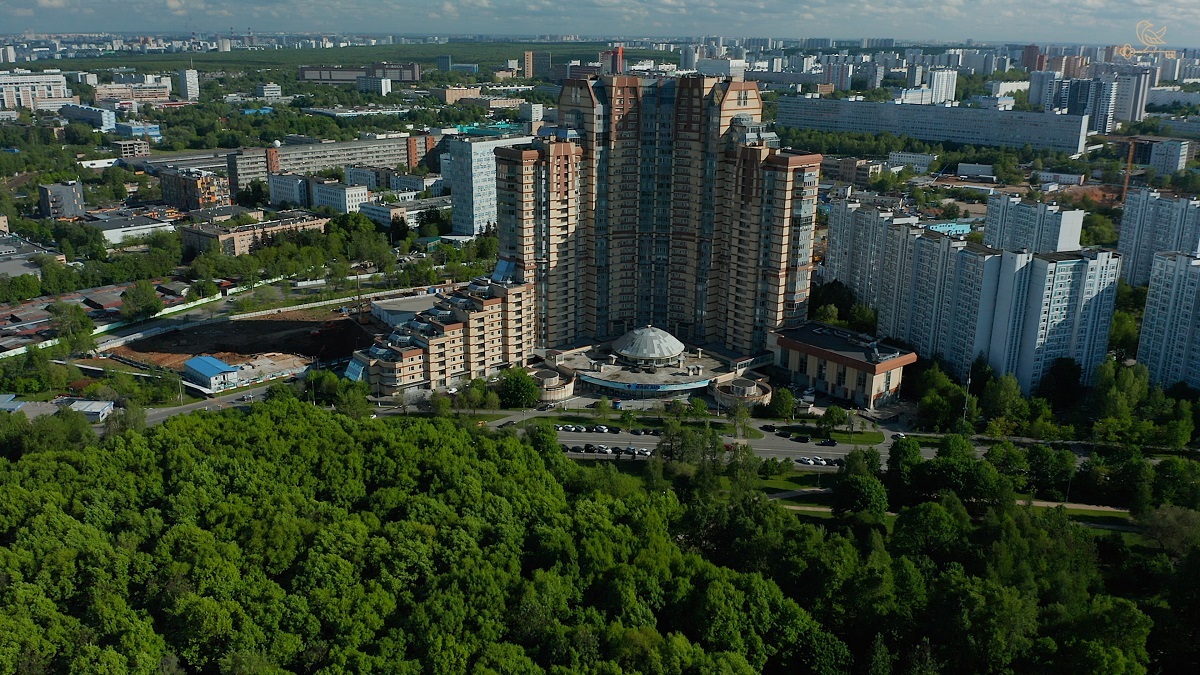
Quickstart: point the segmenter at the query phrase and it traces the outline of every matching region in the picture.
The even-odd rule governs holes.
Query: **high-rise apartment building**
[[[572,327],[555,326],[554,292],[545,299],[550,322],[543,332],[551,348],[582,338],[608,339],[649,324],[697,344],[712,342],[742,353],[760,353],[766,348],[766,332],[805,314],[819,156],[779,151],[777,138],[759,125],[762,104],[755,84],[696,76],[658,82],[623,75],[567,81],[559,102],[559,121],[565,128],[531,146],[500,152],[500,194],[501,279],[521,279],[524,271],[550,265],[545,288],[570,286],[573,302],[564,310]],[[560,281],[553,276],[555,260],[567,261]],[[732,330],[725,326],[730,319],[746,322]],[[534,177],[515,174],[518,166]],[[574,161],[578,172],[563,169]]]
[[[878,274],[886,258],[885,251],[888,241],[887,235],[891,225],[915,226],[919,219],[914,216],[896,216],[893,212],[864,205],[856,200],[835,200],[830,206],[828,226],[827,245],[823,266],[824,279],[829,280],[838,280],[851,289],[861,303],[874,306],[879,296],[879,284],[883,281]]]
[[[454,207],[453,216],[453,233],[457,235],[474,236],[495,227],[497,220],[496,149],[526,144],[533,140],[533,136],[521,135],[500,136],[466,136],[449,140],[446,147],[447,151],[442,158],[442,173],[449,188]]]
[[[1155,253],[1173,251],[1191,254],[1200,249],[1200,200],[1195,199],[1162,197],[1157,191],[1142,189],[1129,192],[1125,202],[1117,248],[1123,259],[1123,276],[1131,285],[1142,286],[1149,284]]]
[[[179,93],[182,98],[186,100],[198,100],[200,95],[200,87],[198,71],[191,69],[183,69],[178,72],[179,86]]]
[[[1138,349],[1138,361],[1149,369],[1151,382],[1165,388],[1182,381],[1192,388],[1200,388],[1200,259],[1197,255],[1177,252],[1162,252],[1154,254]]]
[[[1145,119],[1145,109],[1148,102],[1149,92],[1153,79],[1152,71],[1143,67],[1127,72],[1121,72],[1117,77],[1118,84],[1114,118],[1117,122],[1137,122]]]
[[[1057,71],[1035,71],[1030,73],[1029,102],[1031,106],[1040,107],[1047,111],[1053,108],[1058,89],[1058,84],[1062,79],[1062,73]]]
[[[1183,139],[1165,139],[1155,143],[1151,146],[1150,161],[1149,165],[1160,175],[1170,175],[1186,169],[1189,155],[1189,146],[1191,141]]]
[[[928,86],[932,94],[932,103],[937,104],[955,100],[958,71],[953,69],[935,69],[928,72],[927,79]]]
[[[158,173],[163,201],[183,211],[189,211],[227,205],[231,204],[229,183],[227,179],[212,172],[191,168],[165,168]]]
[[[846,270],[846,278],[832,275],[828,267],[825,275],[847,283],[861,301],[878,311],[878,335],[905,341],[923,355],[939,357],[951,374],[964,379],[974,361],[981,356],[999,372],[1016,374],[1026,394],[1035,389],[1046,369],[1058,358],[1074,358],[1089,377],[1105,355],[1120,259],[1113,252],[1091,250],[1053,253],[1009,252],[919,227],[907,219],[889,219],[861,208],[842,209],[843,217],[857,217],[859,231],[845,227],[834,229],[836,203],[831,216],[829,252],[846,250],[863,258],[856,277],[853,266],[836,268]],[[845,237],[856,237],[861,248],[850,249]]]
[[[991,247],[1006,250],[1017,250],[1026,249],[1035,253],[1042,253],[1078,250],[1085,212],[1081,210],[1063,210],[1059,205],[1025,201],[1018,195],[999,194],[989,197],[985,222],[984,243]]]

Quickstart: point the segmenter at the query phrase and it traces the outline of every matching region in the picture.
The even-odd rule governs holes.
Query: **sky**
[[[1126,44],[1138,47],[1136,24],[1146,19],[1157,29],[1165,28],[1164,40],[1169,47],[1200,46],[1200,0],[497,0],[0,0],[0,32],[201,32],[242,33],[248,28],[263,33],[280,31],[421,34],[477,33],[525,35],[547,34],[622,35],[629,37],[721,35],[735,37],[826,38],[891,37],[906,40],[966,40],[1011,42]]]

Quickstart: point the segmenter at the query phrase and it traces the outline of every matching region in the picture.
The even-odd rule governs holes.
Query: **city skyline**
[[[989,42],[1041,42],[1139,45],[1137,23],[1146,19],[1164,32],[1164,48],[1189,46],[1188,37],[1200,34],[1200,4],[1184,0],[1118,2],[1114,0],[1013,0],[976,12],[963,0],[913,0],[880,8],[863,0],[806,0],[801,5],[779,0],[759,0],[734,6],[709,0],[660,0],[632,5],[611,0],[584,0],[566,5],[545,0],[444,0],[440,2],[337,0],[333,2],[261,0],[249,4],[227,0],[134,0],[122,4],[119,21],[110,0],[37,0],[33,3],[0,0],[0,10],[9,16],[12,30],[49,32],[144,31],[200,32],[295,31],[371,32],[517,35],[556,34],[603,35],[634,31],[629,38],[715,35],[788,38],[811,37],[892,37],[902,40],[973,40]]]

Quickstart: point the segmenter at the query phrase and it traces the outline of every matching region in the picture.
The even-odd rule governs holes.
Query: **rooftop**
[[[670,359],[682,354],[685,348],[681,342],[667,331],[649,326],[631,330],[612,343],[612,349],[615,353],[630,359]]]
[[[846,329],[812,321],[807,321],[798,327],[776,331],[782,340],[791,342],[806,347],[815,348],[849,365],[858,364],[883,365],[896,360],[905,360],[900,365],[916,361],[916,353],[891,345],[885,344],[880,340],[871,336]]]
[[[205,377],[213,377],[225,373],[238,371],[238,369],[225,363],[220,360],[210,356],[198,356],[188,360],[184,364],[185,368],[193,370]]]

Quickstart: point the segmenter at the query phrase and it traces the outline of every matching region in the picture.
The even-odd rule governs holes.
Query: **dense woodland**
[[[623,474],[611,463],[589,468],[564,459],[551,426],[534,427],[524,439],[437,419],[357,419],[312,406],[280,387],[248,410],[185,415],[146,431],[127,430],[98,441],[74,415],[28,421],[0,414],[0,672],[72,672],[751,673],[1180,672],[1196,666],[1200,600],[1192,581],[1200,566],[1197,514],[1174,506],[1149,512],[1146,536],[1086,529],[1059,511],[1040,511],[1015,503],[1011,481],[991,462],[976,459],[952,436],[934,460],[920,460],[912,440],[898,442],[885,472],[873,453],[852,454],[836,486],[833,520],[798,518],[758,492],[758,461],[743,448],[727,454],[715,432],[687,431],[669,457],[636,464],[638,475]]]

